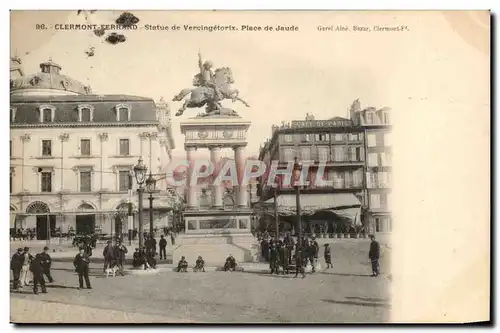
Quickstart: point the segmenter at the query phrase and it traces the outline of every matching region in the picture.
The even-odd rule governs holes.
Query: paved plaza
[[[91,263],[91,274],[92,290],[77,290],[78,279],[70,261],[53,262],[53,276],[56,282],[48,287],[48,294],[33,295],[31,288],[11,293],[11,320],[15,322],[195,322],[222,323],[248,322],[283,323],[302,322],[313,323],[382,322],[388,320],[390,309],[390,281],[388,277],[389,249],[385,247],[381,260],[382,275],[376,278],[370,277],[371,270],[367,257],[369,240],[330,240],[334,268],[307,275],[305,279],[288,276],[272,276],[263,270],[264,264],[241,272],[225,272],[209,271],[205,273],[177,273],[167,270],[140,275],[130,274],[125,276],[105,279],[102,275],[102,263]]]

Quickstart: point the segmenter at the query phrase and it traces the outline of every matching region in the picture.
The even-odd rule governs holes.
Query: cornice
[[[81,127],[88,128],[114,127],[143,127],[158,126],[158,122],[156,121],[154,122],[115,122],[99,123],[95,122],[83,123],[47,123],[25,124],[10,124],[11,129],[36,128],[77,128]]]

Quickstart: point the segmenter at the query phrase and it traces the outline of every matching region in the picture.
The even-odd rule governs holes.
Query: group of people
[[[44,275],[46,275],[49,283],[55,282],[50,273],[51,263],[51,258],[49,254],[49,247],[44,247],[43,252],[39,253],[34,256],[30,253],[29,247],[25,247],[23,248],[18,248],[16,253],[12,256],[10,265],[13,272],[13,289],[16,290],[29,286],[30,282],[33,281],[33,292],[38,295],[38,285],[40,285],[42,293],[47,293]]]
[[[225,261],[223,268],[224,271],[235,271],[237,266],[237,263],[235,259],[232,255],[233,254],[229,254]],[[195,265],[193,268],[193,272],[205,272],[205,262],[201,255],[200,254],[197,258]],[[176,270],[178,272],[187,272],[188,270],[188,263],[186,260],[185,256],[181,256],[181,258],[178,263]]]
[[[133,267],[135,268],[144,267],[145,270],[149,268],[155,269],[157,264],[156,256],[159,254],[160,255],[160,260],[166,259],[166,253],[167,241],[164,235],[160,235],[160,241],[158,242],[159,248],[159,253],[157,251],[157,242],[153,235],[144,234],[144,246],[141,248],[136,248],[133,257]]]
[[[35,237],[36,233],[34,228],[25,228],[27,229],[21,228],[11,228],[10,232],[10,236],[12,241],[24,241],[33,240]]]

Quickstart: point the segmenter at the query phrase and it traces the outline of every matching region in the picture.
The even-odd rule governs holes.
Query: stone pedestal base
[[[229,254],[233,255],[237,262],[258,262],[258,242],[250,231],[251,215],[251,211],[243,209],[238,211],[216,211],[212,210],[200,211],[185,211],[184,216],[186,227],[186,234],[177,236],[176,243],[177,247],[173,252],[173,263],[176,264],[180,260],[181,256],[185,256],[190,267],[194,266],[196,259],[200,254],[203,258],[207,266],[222,266]]]

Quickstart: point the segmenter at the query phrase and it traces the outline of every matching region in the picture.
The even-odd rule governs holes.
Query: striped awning
[[[361,202],[354,194],[348,193],[327,193],[325,194],[302,194],[300,197],[300,201],[301,211],[303,215],[313,215],[319,212],[329,212],[334,214],[340,219],[348,219],[355,223],[361,215]],[[296,215],[296,196],[292,194],[286,194],[277,196],[278,215],[289,216]],[[274,198],[271,198],[264,203],[264,209],[269,213],[274,214]]]

